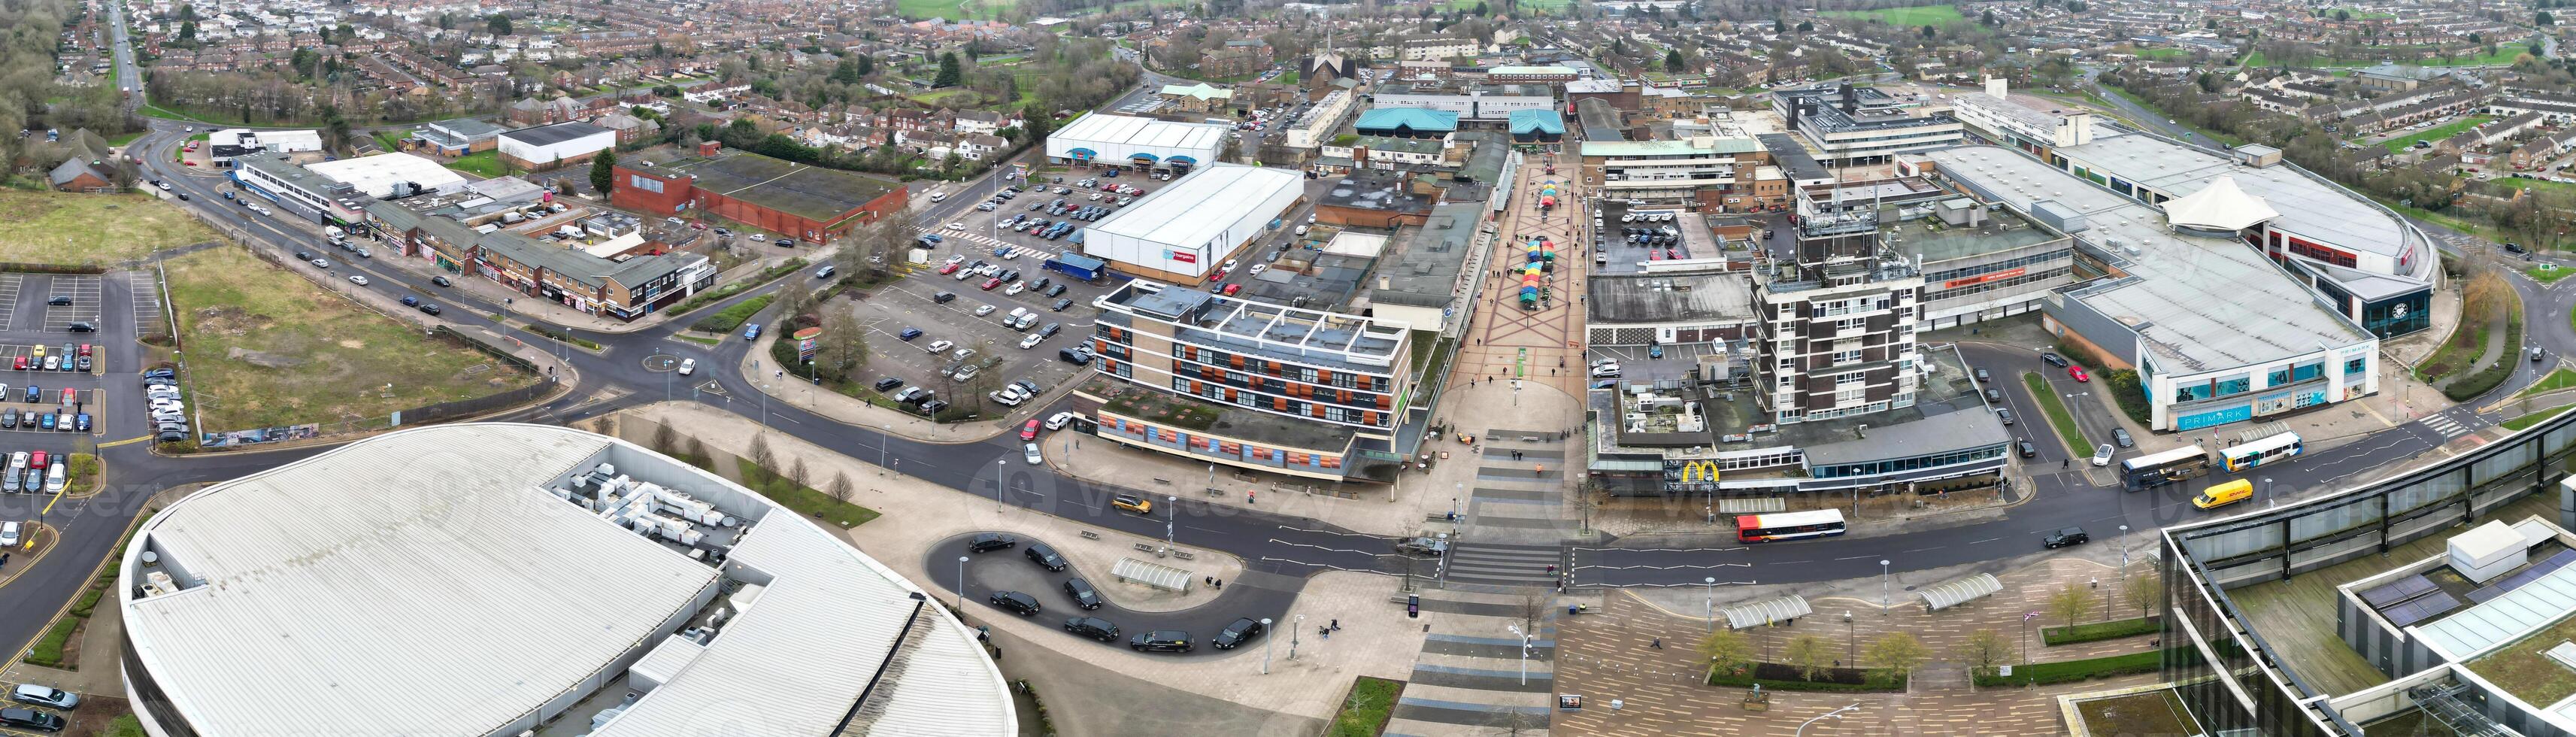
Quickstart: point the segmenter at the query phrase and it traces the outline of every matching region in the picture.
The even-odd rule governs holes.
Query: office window
[[[1837,321],[1836,325],[1838,333],[1860,330],[1866,327],[1866,318],[1849,318]]]
[[[630,175],[630,185],[635,189],[657,193],[664,193],[663,181],[641,175]]]
[[[1851,350],[1847,351],[1840,351],[1833,354],[1832,360],[1834,365],[1840,365],[1850,363],[1855,363],[1861,361],[1863,357],[1863,351],[1857,350]]]
[[[2344,371],[2347,374],[2361,374],[2365,369],[2366,358],[2354,358],[2346,360]]]

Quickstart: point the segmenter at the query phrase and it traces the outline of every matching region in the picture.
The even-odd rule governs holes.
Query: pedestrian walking
[[[1554,576],[1557,571],[1557,565],[1551,564],[1546,567],[1547,574]]]
[[[1660,650],[1662,647],[1659,637],[1653,639],[1650,643],[1650,648]]]
[[[1331,630],[1337,631],[1341,629],[1338,624],[1338,619],[1335,618],[1330,620],[1329,626]]]
[[[997,661],[1002,659],[1002,651],[997,645],[991,648],[991,657]]]
[[[1255,496],[1256,492],[1252,491],[1247,491],[1247,504],[1257,504],[1256,498]]]
[[[1223,581],[1222,579],[1218,579],[1213,587],[1217,590],[1222,590]]]

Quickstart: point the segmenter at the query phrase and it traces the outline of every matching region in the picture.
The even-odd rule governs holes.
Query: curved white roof
[[[2241,189],[2232,176],[2219,176],[2198,191],[2164,202],[2162,206],[2170,222],[2178,226],[2207,230],[2236,231],[2256,225],[2281,215],[2264,200]]]
[[[1016,732],[1007,687],[970,632],[907,581],[799,515],[703,471],[623,441],[561,427],[472,423],[399,431],[198,491],[144,522],[123,560],[119,604],[137,662],[197,735],[271,734],[286,697],[298,731],[336,735],[511,735],[559,715],[594,735],[827,735],[856,709],[847,734],[1006,735]],[[720,568],[549,492],[606,462],[620,475],[665,488],[746,522],[739,527],[703,526],[728,554]],[[705,648],[656,648],[711,606],[735,610]],[[643,696],[596,731],[586,721],[629,689]],[[628,666],[643,658],[660,682],[640,689],[628,681]],[[176,591],[143,590],[163,573]],[[566,710],[600,692],[608,698]]]

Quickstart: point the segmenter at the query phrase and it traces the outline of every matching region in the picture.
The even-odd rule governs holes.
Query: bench
[[[1157,552],[1157,547],[1151,544],[1145,543],[1136,543],[1132,545],[1134,549],[1143,552]]]
[[[1096,532],[1086,530],[1078,532],[1081,538],[1095,540],[1101,539],[1101,536]]]
[[[1195,559],[1193,555],[1187,552],[1178,550],[1169,551],[1171,556],[1185,560]]]

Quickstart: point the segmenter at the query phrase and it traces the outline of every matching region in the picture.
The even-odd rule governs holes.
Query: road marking
[[[97,444],[96,448],[105,448],[116,447],[151,440],[153,436],[141,436],[133,438]]]

